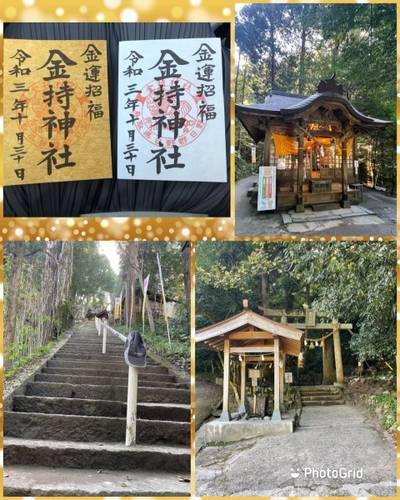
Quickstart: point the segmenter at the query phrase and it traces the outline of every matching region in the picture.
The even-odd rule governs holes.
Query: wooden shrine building
[[[264,140],[264,157],[263,166],[277,166],[276,178],[277,210],[294,208],[300,212],[304,210],[304,206],[327,203],[340,202],[344,208],[361,201],[362,189],[359,178],[356,141],[359,136],[384,127],[392,122],[364,115],[353,106],[344,94],[343,86],[338,84],[333,75],[332,79],[320,81],[316,93],[310,96],[299,95],[278,91],[271,91],[263,103],[248,105],[236,104],[236,115],[256,144]]]
[[[227,421],[231,419],[228,405],[229,401],[230,366],[230,356],[239,356],[241,370],[240,399],[239,414],[245,414],[246,380],[246,363],[263,362],[273,363],[274,383],[274,405],[272,420],[281,421],[281,406],[283,399],[285,364],[287,355],[299,357],[303,346],[302,342],[303,334],[301,330],[287,324],[279,323],[254,312],[248,308],[248,304],[245,299],[243,311],[223,321],[196,331],[196,342],[203,342],[213,349],[224,353],[223,379],[223,407],[220,421]]]

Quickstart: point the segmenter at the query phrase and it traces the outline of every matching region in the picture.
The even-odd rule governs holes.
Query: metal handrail
[[[138,371],[135,367],[129,366],[128,376],[127,397],[126,435],[125,438],[125,443],[127,447],[136,444],[136,433],[137,411],[138,376]],[[102,350],[102,354],[106,354],[107,335],[107,331],[117,336],[120,340],[124,342],[126,341],[126,337],[99,318],[95,317],[95,326],[99,336],[103,334]]]

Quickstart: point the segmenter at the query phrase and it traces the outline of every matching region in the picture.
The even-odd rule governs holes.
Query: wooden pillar
[[[333,347],[332,336],[328,336],[323,342],[323,353],[322,351],[323,359],[323,379],[322,383],[325,385],[329,385],[334,383],[335,379],[335,373],[334,360]]]
[[[274,340],[274,408],[271,420],[276,421],[281,421],[280,404],[280,377],[279,358],[280,350],[279,337],[275,337]]]
[[[246,392],[246,362],[244,357],[241,362],[241,375],[240,379],[241,383],[240,388],[240,399],[239,414],[245,414],[246,412],[245,402]]]
[[[341,143],[342,153],[341,171],[342,175],[342,202],[341,204],[343,208],[348,208],[350,207],[350,203],[348,199],[348,180],[346,160],[346,152],[347,154],[346,148],[347,142],[344,138]]]
[[[270,166],[271,152],[271,130],[268,125],[265,130],[264,151],[264,166]]]
[[[339,324],[337,324],[333,331],[334,354],[335,356],[336,378],[337,383],[343,384],[344,380],[344,376],[342,359],[341,348],[340,335],[340,331]]]
[[[355,162],[358,159],[357,154],[357,142],[356,137],[354,134],[353,139],[352,156],[352,160],[353,174],[356,182],[358,182],[360,175],[359,169],[358,168],[358,172],[356,175]]]
[[[279,388],[280,396],[280,409],[283,410],[284,408],[284,387],[285,373],[286,355],[282,354],[280,358],[280,369],[279,378],[280,384]]]
[[[303,186],[304,180],[304,133],[300,130],[298,138],[298,159],[297,182],[297,197],[296,212],[304,212]]]
[[[224,362],[223,385],[223,406],[221,415],[219,420],[225,421],[230,421],[229,404],[229,392],[230,370],[229,364],[230,358],[230,352],[229,354],[230,343],[229,339],[224,339]]]

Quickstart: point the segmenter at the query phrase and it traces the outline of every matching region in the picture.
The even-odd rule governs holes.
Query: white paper
[[[119,42],[118,143],[118,178],[136,180],[227,182],[227,173],[221,44],[218,38],[130,41]]]
[[[264,166],[259,168],[259,177],[258,192],[257,209],[258,211],[271,210],[275,210],[276,206],[276,166]]]

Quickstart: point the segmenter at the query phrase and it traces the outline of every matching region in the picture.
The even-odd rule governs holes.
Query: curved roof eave
[[[295,104],[287,108],[282,108],[278,111],[265,109],[265,104],[246,105],[240,104],[236,104],[235,107],[238,112],[238,117],[241,118],[241,115],[262,115],[274,117],[281,115],[282,116],[288,116],[305,111],[317,102],[321,100],[328,99],[343,105],[346,107],[347,111],[360,121],[362,125],[373,127],[384,127],[393,123],[392,121],[382,120],[365,115],[359,111],[343,96],[339,94],[328,92],[314,94]]]
[[[359,111],[349,102],[347,98],[339,94],[329,92],[319,93],[311,95],[299,103],[293,105],[288,108],[279,110],[284,115],[294,114],[305,111],[319,101],[327,100],[339,103],[345,106],[348,112],[361,121],[364,125],[383,126],[391,124],[391,121],[382,120],[365,115]]]

